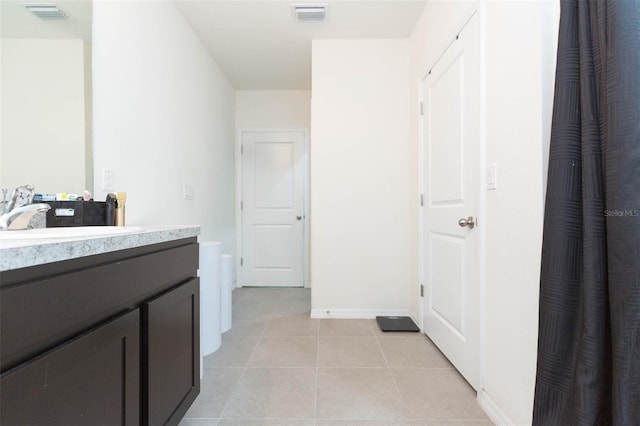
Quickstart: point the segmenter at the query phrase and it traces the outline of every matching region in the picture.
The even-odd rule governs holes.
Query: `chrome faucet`
[[[3,208],[0,218],[0,231],[19,229],[27,229],[32,218],[36,213],[45,212],[51,208],[50,205],[42,203],[32,204],[35,193],[34,185],[26,185],[14,189],[10,200],[5,202]]]

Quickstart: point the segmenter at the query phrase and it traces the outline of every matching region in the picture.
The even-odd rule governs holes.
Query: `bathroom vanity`
[[[0,377],[0,425],[153,425],[178,424],[199,392],[199,334],[198,227],[157,227],[152,228],[132,228],[130,232],[88,236],[77,235],[57,237],[14,239],[0,236]]]

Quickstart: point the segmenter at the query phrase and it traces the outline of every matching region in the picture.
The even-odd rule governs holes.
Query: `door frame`
[[[248,133],[303,132],[303,154],[304,158],[303,165],[303,215],[304,219],[303,228],[303,254],[302,258],[303,280],[303,288],[309,288],[309,246],[310,242],[309,235],[309,223],[310,219],[309,212],[309,129],[300,127],[243,127],[237,129],[235,147],[235,207],[236,245],[235,256],[236,278],[236,288],[241,288],[243,274],[241,262],[243,255],[243,227],[241,203],[243,198],[243,173],[242,142],[243,134]]]
[[[457,35],[462,31],[474,16],[478,19],[477,31],[480,74],[479,107],[480,132],[479,139],[479,154],[477,159],[479,167],[478,192],[478,211],[476,218],[480,224],[477,228],[478,236],[477,256],[478,276],[478,301],[479,329],[478,344],[479,380],[477,394],[479,399],[484,389],[485,369],[485,345],[486,339],[485,322],[486,248],[486,195],[486,65],[485,20],[486,12],[483,4],[475,6],[456,26],[456,30],[450,34],[448,38],[451,42],[441,48],[437,57],[421,75],[420,79],[417,83],[418,145],[418,199],[423,200],[425,191],[424,184],[424,121],[426,117],[421,114],[421,106],[424,102],[423,96],[424,82],[429,73],[456,39]],[[418,223],[418,289],[417,287],[419,324],[421,332],[426,335],[424,328],[424,309],[425,297],[421,295],[420,286],[425,284],[425,240],[424,235],[425,227],[423,211],[424,207],[419,201],[417,205]]]

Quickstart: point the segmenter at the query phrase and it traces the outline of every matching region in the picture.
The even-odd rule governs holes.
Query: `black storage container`
[[[105,202],[91,201],[52,201],[45,203],[50,205],[51,209],[47,212],[46,225],[47,228],[54,227],[93,226],[106,226],[105,211],[106,206]]]

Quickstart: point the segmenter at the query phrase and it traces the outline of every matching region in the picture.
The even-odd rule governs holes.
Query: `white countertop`
[[[10,234],[2,237],[0,241],[0,271],[16,269],[100,254],[197,236],[200,234],[200,226],[151,226],[135,227],[134,231],[125,233],[81,236],[77,235],[66,237],[45,238],[11,239]]]

